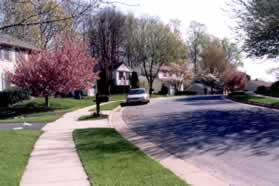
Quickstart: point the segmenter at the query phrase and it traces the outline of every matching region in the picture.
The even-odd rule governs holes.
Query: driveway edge
[[[139,148],[146,154],[153,159],[161,163],[165,167],[170,170],[179,177],[186,182],[194,186],[225,186],[229,185],[222,180],[213,176],[188,162],[184,160],[178,158],[166,152],[155,144],[148,141],[142,136],[140,136],[128,128],[127,124],[125,122],[122,117],[124,108],[121,108],[120,106],[113,110],[109,117],[109,125],[114,128],[127,140],[135,145]],[[161,152],[168,155],[164,158],[159,158],[152,154],[151,149],[155,149]]]

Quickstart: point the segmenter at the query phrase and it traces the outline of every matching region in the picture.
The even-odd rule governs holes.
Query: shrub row
[[[246,93],[242,91],[238,91],[236,92],[232,92],[228,95],[229,97],[232,96],[242,96],[246,95]]]
[[[10,89],[0,92],[0,107],[6,107],[13,104],[17,103],[21,101],[26,100],[30,98],[30,92],[25,90],[19,89]]]
[[[197,95],[197,92],[193,91],[180,91],[176,92],[176,95],[180,96],[181,95]]]
[[[270,96],[277,97],[279,97],[279,81],[278,81],[274,83],[273,83],[270,88],[268,87],[262,86],[258,87],[258,88],[256,92],[258,94]]]

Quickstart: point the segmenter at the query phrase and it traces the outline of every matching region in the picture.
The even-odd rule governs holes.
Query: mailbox
[[[103,103],[104,102],[108,102],[109,100],[109,96],[105,95],[96,95],[96,102]]]

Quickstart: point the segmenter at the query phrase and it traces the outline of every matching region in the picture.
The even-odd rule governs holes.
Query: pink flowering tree
[[[239,90],[244,90],[247,84],[248,80],[248,79],[247,75],[243,72],[241,72],[233,68],[228,68],[224,73],[224,81],[225,89],[234,92],[232,91]]]
[[[84,90],[91,87],[98,77],[98,73],[94,73],[93,69],[97,62],[90,56],[89,50],[86,44],[80,40],[74,40],[68,36],[59,36],[61,37],[56,37],[52,48],[35,53],[30,54],[28,58],[21,57],[17,62],[16,68],[14,72],[10,74],[11,82],[17,86],[26,89],[31,90],[33,95],[45,97],[45,103],[48,108],[49,105],[48,98],[56,93],[62,93],[67,94],[67,93],[79,90]]]

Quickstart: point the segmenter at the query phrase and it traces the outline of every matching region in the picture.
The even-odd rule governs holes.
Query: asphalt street
[[[128,107],[124,108],[123,117],[129,128],[138,134],[143,136],[150,141],[158,145],[167,152],[189,162],[216,177],[223,180],[230,185],[245,186],[279,186],[279,111],[246,105],[230,101],[221,96],[194,96],[169,99],[164,99],[152,100],[150,104]],[[164,158],[164,154],[158,150],[158,157]]]

